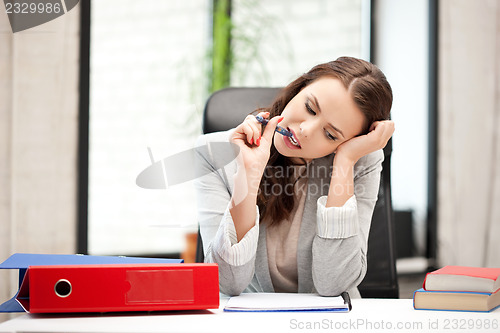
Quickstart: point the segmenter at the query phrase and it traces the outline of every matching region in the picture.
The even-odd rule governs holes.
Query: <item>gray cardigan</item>
[[[318,293],[325,296],[338,295],[342,292],[348,290],[352,297],[359,297],[357,287],[366,274],[366,256],[368,237],[373,210],[377,199],[383,158],[383,150],[379,150],[360,159],[354,168],[354,196],[342,207],[325,207],[329,187],[334,154],[312,161],[308,168],[308,188],[297,249],[298,293]],[[228,209],[234,185],[233,178],[237,168],[235,159],[221,169],[216,155],[208,149],[199,149],[197,153],[197,171],[205,175],[195,180],[197,195],[198,215],[206,262],[216,262],[219,267],[220,292],[230,295],[237,295],[243,292],[274,292],[268,266],[266,244],[266,228],[258,223],[258,207],[256,226],[236,245],[234,226]],[[203,146],[215,142],[228,142],[232,130],[204,135],[198,139],[197,146]],[[245,253],[249,259],[235,260],[228,253],[235,250]],[[251,236],[252,230],[259,234]]]

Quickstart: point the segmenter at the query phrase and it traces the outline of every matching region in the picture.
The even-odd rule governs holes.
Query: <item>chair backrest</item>
[[[393,142],[389,141],[388,145],[384,149],[384,159],[378,198],[373,215],[369,237],[367,259],[367,274],[358,288],[362,296],[366,298],[399,298],[399,291],[395,263],[395,248],[390,176],[390,162]],[[226,130],[235,127],[243,121],[246,116],[258,108],[269,106],[281,88],[226,88],[212,94],[205,106],[203,121],[203,132],[207,133]],[[198,234],[197,257],[197,262],[203,262],[203,250],[200,233]]]

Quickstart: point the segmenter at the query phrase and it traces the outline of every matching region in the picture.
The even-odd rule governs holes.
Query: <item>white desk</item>
[[[90,315],[37,315],[27,314],[0,324],[0,332],[214,332],[218,333],[225,332],[237,333],[248,332],[254,333],[277,332],[334,332],[338,331],[349,332],[389,332],[500,332],[500,308],[490,313],[481,313],[414,310],[410,299],[352,299],[353,310],[348,313],[300,313],[296,312],[282,313],[232,313],[222,311],[227,299],[223,298],[219,310],[175,312]]]

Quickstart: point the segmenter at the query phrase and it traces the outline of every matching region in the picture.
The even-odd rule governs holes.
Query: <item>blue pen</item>
[[[288,137],[292,137],[293,135],[291,132],[282,127],[278,125],[275,130],[277,132],[283,135]],[[261,124],[266,125],[268,122],[268,120],[259,115],[255,117]]]

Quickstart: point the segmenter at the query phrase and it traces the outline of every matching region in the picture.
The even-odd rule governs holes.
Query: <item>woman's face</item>
[[[301,158],[308,162],[313,159],[323,157],[334,152],[340,144],[362,133],[365,117],[339,79],[328,77],[324,77],[313,82],[301,90],[287,105],[281,114],[285,118],[279,123],[282,127],[286,128],[294,134],[292,138],[278,134],[274,135],[274,144],[279,153],[290,158],[299,164]]]

